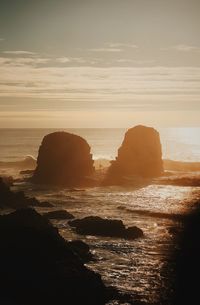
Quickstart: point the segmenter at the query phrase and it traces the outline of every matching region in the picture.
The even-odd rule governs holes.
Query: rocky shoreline
[[[102,305],[113,299],[129,300],[131,302],[132,296],[120,294],[116,289],[110,287],[106,287],[102,281],[100,275],[87,268],[84,264],[94,259],[94,257],[86,243],[80,240],[67,241],[63,239],[56,228],[50,223],[49,219],[64,219],[69,220],[75,217],[64,210],[53,210],[42,215],[33,208],[45,206],[34,198],[29,198],[25,196],[23,192],[12,192],[9,187],[0,178],[0,207],[1,211],[0,222],[0,240],[1,250],[0,254],[1,268],[1,275],[0,279],[1,287],[1,293],[0,300],[7,302],[14,305],[22,304],[26,305],[45,304],[54,304],[59,303],[64,300],[71,305],[78,305],[82,304],[89,305]],[[113,220],[109,220],[112,226]],[[142,236],[142,230],[139,235]],[[48,203],[48,207],[52,206]]]

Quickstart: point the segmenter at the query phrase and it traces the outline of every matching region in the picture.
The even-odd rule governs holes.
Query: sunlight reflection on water
[[[27,189],[28,193],[38,197],[38,199],[50,201],[63,208],[80,218],[91,215],[120,219],[128,226],[136,225],[144,231],[144,238],[133,241],[129,241],[121,239],[89,236],[79,236],[72,231],[65,221],[54,221],[54,224],[59,228],[62,235],[67,239],[81,238],[89,244],[97,259],[93,262],[89,263],[89,267],[101,274],[106,284],[113,285],[123,292],[129,292],[138,297],[135,298],[147,302],[156,302],[161,291],[165,294],[167,290],[166,285],[166,279],[169,273],[162,271],[170,255],[170,252],[173,247],[173,238],[169,231],[170,227],[179,226],[179,222],[175,219],[173,219],[173,215],[186,213],[200,188],[170,186],[160,185],[150,185],[141,189],[114,187],[104,187],[90,188],[74,192],[67,189],[63,190],[56,189],[52,190],[48,190]]]

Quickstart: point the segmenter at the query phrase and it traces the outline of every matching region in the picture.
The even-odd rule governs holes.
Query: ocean
[[[140,187],[98,187],[78,189],[63,188],[34,185],[22,178],[14,183],[13,190],[22,190],[29,196],[34,196],[42,201],[48,201],[52,203],[55,209],[65,209],[78,218],[92,215],[122,220],[126,226],[136,225],[144,231],[144,238],[132,241],[119,238],[112,238],[88,236],[81,236],[77,234],[70,228],[65,220],[54,220],[53,223],[67,240],[76,239],[81,239],[88,243],[96,259],[87,265],[101,274],[103,280],[107,285],[111,285],[123,292],[132,294],[135,300],[141,301],[145,304],[168,304],[168,298],[173,284],[172,271],[174,267],[173,262],[170,258],[175,246],[174,237],[170,230],[179,229],[180,224],[176,217],[186,213],[192,208],[195,201],[200,199],[200,187],[195,187],[152,184]],[[15,161],[22,160],[25,156],[30,155],[37,158],[38,148],[44,135],[56,130],[52,129],[0,129],[0,161]],[[200,161],[200,128],[169,128],[159,129],[163,150],[163,157],[175,160],[190,161]],[[114,159],[118,149],[123,139],[125,129],[67,129],[65,130],[83,136],[90,144],[94,159]],[[39,208],[38,211],[42,213],[49,210],[44,208]],[[110,302],[109,305],[125,304],[124,303]]]
[[[56,131],[56,129],[0,129],[0,161],[17,161],[23,159],[25,156],[30,155],[36,158],[38,153],[38,149],[43,137],[47,134]],[[200,161],[200,128],[159,128],[159,129],[163,152],[163,158],[168,159],[184,161]],[[122,142],[126,129],[76,129],[62,129],[64,130],[81,136],[86,139],[91,147],[92,154],[94,159],[114,159],[117,154],[117,151]]]

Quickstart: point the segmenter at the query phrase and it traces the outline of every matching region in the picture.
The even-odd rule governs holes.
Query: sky
[[[179,127],[200,126],[200,0],[56,0],[0,0],[0,128],[35,128],[47,127],[66,128],[70,127],[83,128],[128,127],[140,124],[162,127]]]

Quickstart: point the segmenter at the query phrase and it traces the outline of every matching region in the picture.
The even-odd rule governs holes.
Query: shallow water
[[[111,238],[87,236],[79,236],[75,234],[65,221],[52,221],[59,229],[61,234],[67,239],[82,239],[88,243],[95,254],[96,260],[87,265],[101,274],[103,279],[106,284],[114,286],[123,292],[131,293],[135,299],[148,303],[168,304],[164,301],[168,296],[169,292],[168,282],[173,283],[171,276],[170,268],[173,269],[173,262],[169,263],[171,253],[175,246],[173,237],[169,232],[169,228],[181,226],[176,216],[186,213],[193,207],[193,203],[198,197],[200,192],[200,188],[168,186],[162,185],[151,185],[141,188],[103,187],[89,188],[82,190],[74,190],[54,188],[54,189],[37,188],[31,185],[23,184],[19,185],[14,188],[21,189],[26,189],[26,194],[35,196],[41,200],[47,200],[53,203],[58,207],[63,208],[80,218],[91,215],[120,219],[128,226],[136,225],[144,231],[144,238],[132,241],[116,238]],[[164,266],[168,263],[167,270]],[[163,298],[163,302],[159,298]]]

